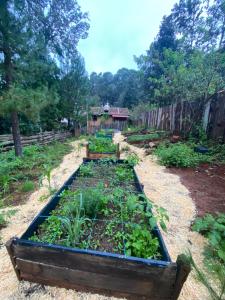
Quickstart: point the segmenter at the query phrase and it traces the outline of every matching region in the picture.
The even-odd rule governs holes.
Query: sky
[[[86,68],[89,73],[94,72],[100,73],[109,71],[115,74],[121,67],[137,69],[133,56],[138,56],[145,53],[150,44],[158,33],[160,24],[163,16],[169,14],[173,6],[178,1],[174,0],[78,0],[83,12],[85,11],[89,13],[90,27],[88,38],[79,42],[78,49],[85,59]]]

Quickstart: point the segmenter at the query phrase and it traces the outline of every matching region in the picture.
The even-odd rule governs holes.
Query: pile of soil
[[[222,212],[225,213],[225,165],[214,165],[204,164],[196,168],[189,168],[185,169],[179,168],[170,168],[166,170],[169,172],[178,175],[183,185],[185,185],[190,192],[190,194],[195,203],[197,210],[198,216],[202,216],[206,213],[210,213],[214,214],[218,212]]]

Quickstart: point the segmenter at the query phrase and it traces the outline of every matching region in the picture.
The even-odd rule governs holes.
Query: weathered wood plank
[[[13,249],[14,255],[18,258],[29,259],[33,261],[56,265],[73,269],[78,269],[86,271],[96,271],[96,267],[100,273],[110,272],[116,275],[120,274],[124,276],[135,277],[139,276],[142,278],[146,278],[147,275],[150,280],[150,278],[154,279],[160,277],[160,281],[167,281],[169,277],[171,281],[175,282],[176,274],[176,264],[171,263],[166,266],[154,266],[118,258],[106,257],[80,253],[76,253],[67,251],[63,251],[58,249],[42,247],[32,246],[27,247],[19,244],[14,244]]]
[[[167,299],[171,299],[172,290],[172,286],[168,288],[156,286],[149,280],[137,280],[112,276],[111,274],[102,274],[95,272],[88,272],[55,266],[52,265],[34,262],[28,260],[16,259],[17,265],[20,270],[21,277],[22,279],[31,280],[33,279],[36,282],[43,282],[43,280],[46,280],[53,285],[62,285],[62,283],[66,283],[67,287],[71,287],[73,288],[80,285],[81,286],[95,288],[100,290],[109,290],[115,292],[124,293],[137,295],[137,300],[139,295],[147,297],[146,299]]]

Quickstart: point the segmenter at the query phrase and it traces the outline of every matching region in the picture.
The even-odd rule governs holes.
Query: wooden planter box
[[[96,136],[95,134],[96,138],[104,138],[108,139],[112,141],[113,139],[114,134],[112,133],[103,134],[99,133],[96,133]]]
[[[117,148],[116,152],[107,152],[103,153],[97,152],[91,152],[89,148],[89,144],[86,144],[86,158],[91,159],[100,159],[104,158],[117,157],[115,158],[120,159],[120,155],[119,144],[117,144]]]
[[[42,210],[33,221],[21,238],[14,238],[7,242],[6,246],[16,273],[18,280],[26,280],[43,284],[75,289],[81,291],[96,292],[107,295],[112,295],[129,299],[173,300],[178,298],[180,292],[183,284],[187,277],[190,270],[189,266],[180,257],[176,263],[171,262],[170,258],[162,238],[160,231],[156,226],[152,233],[159,239],[160,249],[163,259],[159,260],[145,259],[97,251],[80,249],[30,241],[29,239],[34,233],[42,222],[48,217],[50,213],[57,205],[60,199],[60,194],[70,186],[76,178],[79,168],[66,182],[63,186]],[[143,188],[136,176],[136,183],[137,191],[143,193]]]

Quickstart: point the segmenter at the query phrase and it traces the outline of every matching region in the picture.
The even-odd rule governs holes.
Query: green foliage
[[[126,160],[129,166],[133,167],[137,165],[140,161],[140,160],[137,154],[135,153],[131,153],[127,156]]]
[[[31,189],[31,183],[36,181],[46,173],[46,164],[50,169],[54,168],[58,166],[63,156],[71,151],[72,147],[67,142],[63,143],[59,142],[55,142],[46,146],[38,146],[36,145],[24,147],[23,157],[19,158],[15,156],[14,151],[10,151],[5,153],[0,153],[0,166],[1,164],[0,173],[0,194],[3,198],[3,205],[4,203],[4,198],[10,196],[15,192],[23,190],[23,184],[25,189]],[[29,185],[29,188],[26,186]]]
[[[115,170],[115,175],[117,180],[118,179],[120,181],[128,181],[133,179],[134,178],[133,171],[132,169],[126,168],[128,167],[121,165],[123,166],[117,166]]]
[[[79,171],[80,176],[85,177],[92,177],[94,174],[92,167],[93,169],[93,163],[91,162],[87,162],[89,163],[83,164],[81,165]]]
[[[205,270],[201,270],[196,264],[193,259],[191,253],[189,253],[189,258],[198,278],[203,285],[208,289],[209,293],[214,300],[220,300],[224,299],[225,291],[225,214],[220,213],[215,216],[208,214],[201,218],[197,218],[194,223],[192,229],[202,234],[206,237],[208,242],[204,250],[204,256]]]
[[[127,137],[127,141],[128,143],[131,142],[135,142],[150,141],[156,140],[160,138],[160,135],[157,133],[151,133],[153,134],[139,135],[132,135]]]
[[[22,184],[21,191],[24,192],[24,193],[33,191],[35,189],[35,185],[33,181],[28,181],[30,180],[26,181]]]
[[[173,166],[178,167],[193,167],[198,165],[201,163],[205,162],[209,162],[213,159],[208,155],[206,154],[196,153],[194,150],[194,145],[191,145],[182,143],[178,143],[176,144],[162,144],[156,149],[154,153],[158,156],[160,163],[166,166],[171,167]]]
[[[89,148],[90,152],[97,153],[115,153],[117,148],[118,147],[114,144],[113,144],[111,140],[106,138],[102,138],[98,137],[100,138],[90,138],[89,141]]]
[[[41,232],[40,236],[35,233],[30,239],[31,241],[44,242],[51,244],[58,242],[59,242],[62,236],[63,232],[62,224],[62,220],[56,216],[51,216],[47,218],[45,222],[43,222],[40,226],[40,232]]]
[[[126,255],[130,256],[141,257],[151,259],[155,259],[160,256],[159,251],[158,253],[159,247],[159,242],[157,238],[152,236],[152,235],[147,227],[144,227],[139,225],[135,225],[131,230],[131,234],[130,232],[127,236],[127,240],[125,245],[126,249]]]
[[[207,238],[209,243],[209,247],[207,249],[208,255],[210,251],[210,256],[215,258],[215,257],[223,263],[225,264],[225,214],[220,213],[222,214],[219,214],[215,217],[210,214],[206,214],[203,218],[197,218],[192,228],[193,230],[198,232],[202,234]]]
[[[135,187],[133,170],[129,164],[125,163],[116,163],[110,159],[104,159],[99,161],[91,163],[92,178],[85,178],[82,173],[78,173],[76,180],[70,189],[63,191],[59,202],[55,209],[51,212],[51,216],[44,221],[39,227],[37,231],[31,238],[33,240],[87,249],[96,249],[102,251],[112,251],[118,253],[146,258],[153,258],[157,259],[161,258],[159,241],[157,237],[153,236],[152,231],[158,222],[165,231],[168,218],[166,211],[151,202],[142,194],[138,194]],[[56,229],[52,230],[55,222]],[[156,211],[154,216],[152,210]],[[115,184],[111,184],[113,180]]]
[[[4,212],[0,212],[0,229],[6,226],[7,226],[8,221],[10,218],[11,217],[15,215],[17,211],[18,210],[9,210],[5,212],[3,211]]]
[[[82,196],[83,206],[84,212],[88,217],[93,218],[95,217],[103,211],[106,206],[106,205],[108,202],[108,197],[103,194],[103,186],[104,185],[100,184],[95,188],[89,188],[82,190],[79,191],[80,195]]]

